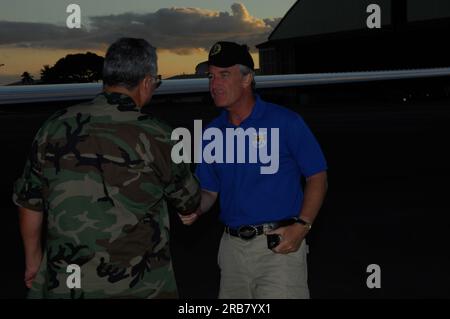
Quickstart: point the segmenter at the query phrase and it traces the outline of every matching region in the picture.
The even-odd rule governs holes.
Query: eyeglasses
[[[155,77],[152,76],[152,81],[155,87],[155,89],[159,88],[161,86],[162,82],[161,75],[159,75]]]

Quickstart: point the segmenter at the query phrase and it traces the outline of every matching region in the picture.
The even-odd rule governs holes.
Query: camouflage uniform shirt
[[[38,274],[29,293],[29,297],[50,298],[154,298],[177,297],[176,288],[169,248],[169,229],[168,204],[180,211],[194,210],[199,205],[200,193],[198,183],[186,164],[174,164],[171,159],[171,129],[148,115],[142,114],[131,98],[116,93],[110,94],[103,93],[91,102],[68,108],[58,112],[49,119],[38,132],[33,142],[30,157],[26,164],[23,175],[15,184],[13,199],[18,206],[46,213],[47,220],[46,243],[43,260]],[[66,266],[76,263],[80,268],[81,288],[68,287],[66,280],[71,278]]]

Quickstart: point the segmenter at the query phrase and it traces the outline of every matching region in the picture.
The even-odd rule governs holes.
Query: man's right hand
[[[199,215],[195,213],[193,213],[189,215],[183,215],[179,214],[181,220],[183,224],[189,226],[191,225],[198,219]]]
[[[201,213],[200,206],[196,211],[190,214],[186,215],[178,214],[183,224],[189,226],[191,225],[200,217]]]
[[[41,234],[44,214],[41,212],[31,210],[23,207],[18,207],[19,215],[19,221],[22,238],[24,246],[25,264],[25,273],[24,277],[25,285],[30,289],[34,280],[39,269],[42,259]]]
[[[31,288],[34,280],[39,270],[42,259],[42,255],[41,253],[37,253],[31,258],[32,257],[27,258],[26,262],[26,266],[24,278],[24,281],[27,288]]]
[[[202,189],[202,194],[200,207],[198,207],[196,211],[190,214],[186,215],[179,214],[180,218],[184,225],[192,225],[200,216],[201,215],[209,210],[215,202],[218,196],[218,192],[213,192]]]

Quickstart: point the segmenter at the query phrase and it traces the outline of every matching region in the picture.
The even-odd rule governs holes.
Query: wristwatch
[[[309,231],[312,227],[312,223],[307,222],[304,220],[298,217],[294,217],[295,223],[298,223],[304,225]]]

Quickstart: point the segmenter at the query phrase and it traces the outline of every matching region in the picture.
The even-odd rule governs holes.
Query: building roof
[[[378,30],[367,28],[367,18],[371,15],[371,11],[367,12],[368,6],[374,2],[373,0],[298,0],[288,11],[268,37],[268,42],[257,45],[258,48],[264,48],[267,44],[281,42],[285,40],[299,40],[317,38],[327,35],[342,35],[349,34],[372,33]],[[401,25],[415,26],[436,25],[442,25],[442,21],[450,20],[450,0],[431,0],[427,1],[419,0],[377,0],[376,4],[380,6],[381,20],[381,31]]]

